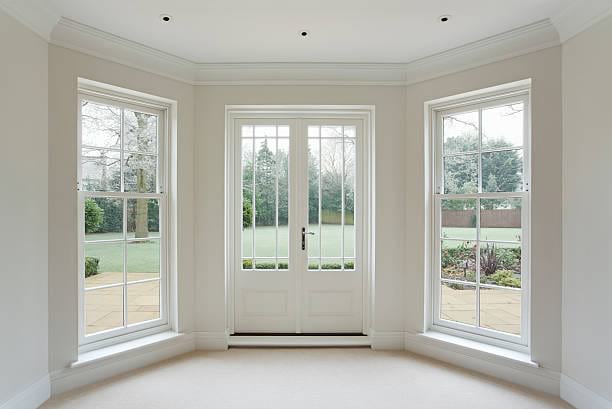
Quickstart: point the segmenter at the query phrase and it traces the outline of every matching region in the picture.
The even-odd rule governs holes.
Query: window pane
[[[347,138],[355,138],[356,136],[356,127],[354,126],[344,126],[344,137]]]
[[[480,236],[482,240],[501,241],[513,241],[520,242],[522,238],[521,219],[522,198],[509,198],[507,199],[481,199],[480,219],[481,229]]]
[[[110,148],[121,149],[121,109],[116,107],[83,100],[81,114],[82,128],[82,145],[103,148]]]
[[[493,284],[506,287],[521,288],[521,244],[515,244],[481,243],[480,255],[481,283]]]
[[[320,135],[320,127],[318,126],[308,126],[308,137],[311,138],[318,138]]]
[[[275,270],[276,268],[276,260],[274,259],[257,259],[255,262],[255,268],[259,270]]]
[[[128,282],[159,277],[160,271],[160,242],[156,239],[151,240],[137,241],[127,243],[127,278]]]
[[[255,137],[276,137],[276,126],[255,126],[255,133],[254,131]]]
[[[120,162],[120,152],[101,149],[93,149],[83,148],[81,160],[81,188],[86,191],[119,191],[121,185]]]
[[[515,192],[523,190],[523,153],[522,149],[505,151],[484,153],[482,155],[482,187],[484,192]]]
[[[307,237],[307,245],[309,257],[316,257],[320,256],[320,245],[319,210],[320,166],[320,151],[319,147],[320,143],[320,138],[309,138],[308,143],[308,208],[308,215],[309,231],[316,233]],[[313,133],[312,128],[318,132],[319,127],[309,126],[309,135]]]
[[[89,335],[95,333],[112,329],[118,328],[123,326],[123,285],[115,287],[86,291],[84,295],[85,335]]]
[[[123,199],[96,197],[87,197],[84,203],[85,241],[103,240],[112,240],[123,239]]]
[[[479,134],[478,125],[479,120],[477,111],[473,112],[463,113],[445,116],[443,120],[444,154],[446,155],[456,153],[477,151]]]
[[[242,240],[242,256],[249,258],[253,256],[253,223],[254,221],[253,206],[253,139],[249,138],[242,141],[242,191],[243,195],[242,202],[242,219],[243,223]],[[243,135],[246,127],[251,129],[252,134],[252,127],[247,127],[243,126]]]
[[[448,157],[444,159],[444,191],[448,194],[455,194],[478,193],[478,155],[462,155],[458,156]]]
[[[124,110],[125,149],[132,151],[157,154],[157,135],[158,117],[155,115],[129,110]]]
[[[342,259],[337,258],[339,259],[325,259],[321,260],[321,270],[342,270],[343,262],[342,264]]]
[[[119,283],[123,283],[123,260],[124,242],[116,243],[86,243],[84,247],[85,265],[85,288],[95,287],[99,286]]]
[[[450,283],[443,282],[441,286],[441,294],[440,317],[442,319],[472,325],[476,325],[476,287],[469,285]]]
[[[160,318],[160,280],[150,281],[150,282],[131,284],[127,286],[127,325],[135,324]]]
[[[255,139],[255,145],[256,149],[255,170],[255,255],[257,257],[275,257],[277,241],[276,232],[277,203],[276,152],[276,138],[267,138],[265,139]]]
[[[463,200],[441,200],[441,216],[442,238],[464,239],[471,240],[476,240],[477,236],[476,231],[477,219],[476,206],[476,199],[467,199]]]
[[[158,199],[148,199],[128,199],[127,204],[127,237],[139,239],[154,238],[160,237],[160,212]]]
[[[289,137],[290,135],[290,127],[288,126],[278,126],[277,132],[279,137]]]
[[[324,138],[341,138],[343,137],[342,126],[322,126],[321,129],[321,137]]]
[[[342,234],[343,230],[342,223],[342,177],[343,167],[342,163],[343,149],[343,139],[321,139],[322,144],[321,149],[321,233],[322,257],[342,257]]]
[[[354,139],[344,139],[344,227],[344,257],[355,257],[355,200],[356,196],[355,192],[356,180],[356,148]],[[345,134],[347,128],[345,126]]]
[[[521,292],[515,290],[493,289],[480,287],[480,323],[481,327],[503,332],[520,335],[521,331]]]
[[[241,136],[244,137],[252,137],[253,135],[253,126],[242,126],[241,129]]]
[[[482,112],[482,125],[483,129],[482,136],[482,149],[495,149],[507,147],[523,147],[524,125],[524,103],[519,103],[484,109]]]
[[[126,192],[153,193],[157,191],[156,187],[157,171],[157,156],[128,153],[125,154],[124,171],[124,184]]]
[[[448,279],[472,282],[476,282],[476,246],[474,242],[464,241],[457,241],[443,240],[441,243],[441,278]]]
[[[287,270],[289,266],[289,264],[288,259],[278,259],[277,264],[279,270]]]
[[[320,264],[320,263],[318,258],[308,259],[308,270],[319,270]]]
[[[276,157],[278,184],[278,246],[277,257],[288,257],[289,239],[288,235],[289,205],[289,139],[278,139]]]

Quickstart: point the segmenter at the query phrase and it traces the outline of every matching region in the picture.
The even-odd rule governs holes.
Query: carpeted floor
[[[557,398],[404,352],[380,352],[365,348],[331,349],[231,349],[226,352],[195,352],[55,397],[46,403],[42,408],[115,409],[244,409],[377,409],[424,408],[447,409],[518,409],[571,408]]]

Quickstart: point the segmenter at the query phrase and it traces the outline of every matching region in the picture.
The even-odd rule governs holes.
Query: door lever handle
[[[302,246],[301,245],[303,251],[304,250],[306,249],[306,235],[313,235],[316,233],[312,232],[307,232],[305,227],[302,227],[302,231],[301,235],[302,241],[301,240]]]

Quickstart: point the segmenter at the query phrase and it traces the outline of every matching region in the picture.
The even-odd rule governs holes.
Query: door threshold
[[[324,335],[316,334],[251,334],[237,334],[229,336],[228,345],[231,347],[360,347],[371,346],[371,341],[369,336],[365,335],[345,334]]]

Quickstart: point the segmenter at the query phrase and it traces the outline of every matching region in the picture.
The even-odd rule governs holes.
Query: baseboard
[[[229,337],[229,345],[237,347],[362,347],[371,345],[371,341],[368,336],[350,335],[324,335],[320,336],[314,335],[269,335],[271,336],[263,335],[233,335]]]
[[[195,339],[195,343],[196,349],[201,350],[222,351],[228,349],[228,340],[229,336],[228,332],[224,331],[220,331],[216,332],[194,332]]]
[[[373,350],[403,350],[405,346],[404,337],[405,339],[405,332],[381,331],[376,331],[372,330],[370,335],[371,341],[371,346]]]
[[[561,375],[560,390],[561,398],[574,406],[578,409],[612,409],[612,402],[606,399],[600,395],[587,388],[573,379],[563,374]]]
[[[51,373],[51,395],[55,395],[69,391],[73,389],[101,381],[114,376],[168,359],[195,350],[195,344],[193,334],[182,334],[171,339],[116,354],[105,358],[101,358],[81,365],[77,365]]]
[[[50,379],[49,375],[45,375],[37,381],[21,391],[16,395],[11,398],[0,405],[0,409],[29,409],[36,408],[43,404],[50,396]]]
[[[471,370],[516,384],[558,396],[560,391],[560,376],[559,372],[527,364],[491,354],[455,345],[451,345],[419,334],[406,334],[405,341],[405,349],[409,351]]]

